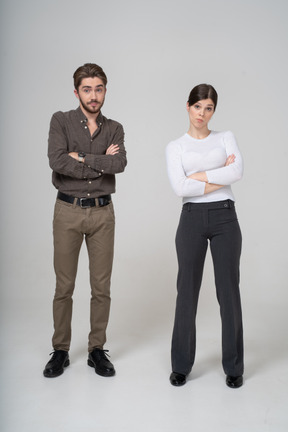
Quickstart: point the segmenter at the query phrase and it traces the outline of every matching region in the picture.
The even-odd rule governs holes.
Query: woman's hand
[[[205,185],[205,189],[204,194],[207,194],[215,191],[218,190],[224,186],[222,185],[212,184],[206,183]],[[233,154],[232,154],[227,157],[224,167],[225,166],[229,166],[229,165],[234,163],[236,158],[237,157]]]
[[[227,158],[224,166],[228,166],[233,163],[235,162],[236,156],[233,154],[232,154],[227,157]]]
[[[208,184],[208,180],[207,175],[205,171],[201,172],[197,172],[188,176],[187,178],[199,181],[204,182],[207,184]],[[228,156],[224,165],[224,166],[228,166],[233,163],[235,162],[236,156],[233,154],[232,154]],[[213,185],[213,190],[217,190],[219,188],[224,186],[221,185]],[[207,192],[204,193],[208,193],[211,191],[208,186],[207,188]],[[214,187],[217,186],[216,188]]]
[[[207,177],[206,172],[196,172],[196,173],[189,175],[188,178],[191,179],[204,182],[208,182],[208,181]]]

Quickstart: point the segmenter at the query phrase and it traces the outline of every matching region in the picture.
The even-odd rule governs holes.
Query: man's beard
[[[84,109],[88,112],[92,114],[99,113],[104,103],[104,100],[100,103],[94,100],[92,100],[88,103],[84,103],[82,99],[79,97],[80,102]],[[90,102],[96,102],[97,104],[97,106],[91,108],[90,104],[92,103]]]

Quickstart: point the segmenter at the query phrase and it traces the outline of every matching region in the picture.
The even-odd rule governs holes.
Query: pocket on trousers
[[[59,201],[57,199],[54,207],[54,213],[53,220],[54,222],[60,213],[62,208],[62,207]]]
[[[219,221],[219,223],[230,223],[238,220],[235,208],[230,208],[228,209],[218,209],[214,211],[215,219]]]
[[[113,203],[112,201],[106,206],[109,212],[113,218],[114,222],[115,220],[115,216]]]

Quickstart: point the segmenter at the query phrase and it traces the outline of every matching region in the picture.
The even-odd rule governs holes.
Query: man
[[[55,113],[51,119],[48,144],[48,154],[50,166],[53,170],[52,181],[58,192],[54,213],[53,227],[54,243],[54,265],[56,277],[56,288],[53,303],[54,332],[52,342],[54,350],[52,358],[47,364],[43,373],[45,377],[58,377],[69,364],[69,352],[71,337],[72,299],[75,283],[79,253],[84,237],[88,251],[91,291],[90,320],[91,328],[88,345],[88,365],[95,368],[95,372],[102,376],[113,376],[115,372],[114,366],[108,359],[103,347],[106,341],[106,329],[108,322],[110,306],[110,284],[113,256],[115,219],[111,194],[115,192],[115,174],[123,172],[127,163],[123,127],[118,123],[103,116],[100,110],[105,101],[107,78],[102,68],[95,64],[87,63],[77,69],[73,76],[74,80],[75,93],[80,105],[76,110]]]

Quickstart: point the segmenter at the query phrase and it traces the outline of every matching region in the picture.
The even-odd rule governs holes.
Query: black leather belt
[[[82,208],[88,208],[98,206],[100,207],[108,205],[111,201],[111,195],[106,195],[96,198],[77,198],[76,205],[80,206]],[[67,195],[59,191],[57,195],[57,198],[68,203],[74,204],[75,199],[76,198],[69,195]]]

